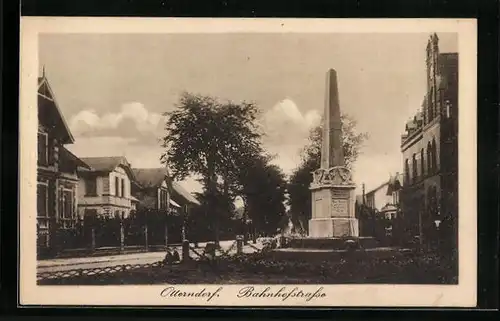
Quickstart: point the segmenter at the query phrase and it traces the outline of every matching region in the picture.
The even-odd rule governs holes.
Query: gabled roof
[[[387,195],[391,195],[393,192],[401,189],[403,185],[403,174],[397,172],[395,176],[391,176],[389,180],[389,184],[387,192]]]
[[[387,181],[386,181],[375,188],[366,193],[366,195],[371,194],[381,189],[386,186],[388,186],[389,182]]]
[[[151,187],[158,187],[169,177],[167,168],[133,168],[132,170],[134,174],[135,181],[139,186],[144,188]],[[174,192],[184,199],[188,202],[196,205],[200,205],[200,202],[190,193],[181,186],[178,182],[167,180],[167,184],[169,184]]]
[[[60,130],[63,135],[61,141],[64,144],[70,144],[74,143],[74,139],[64,117],[63,116],[57,103],[55,99],[55,96],[49,84],[47,79],[44,74],[43,76],[38,78],[38,91],[37,89],[38,96],[51,102],[47,105],[52,107],[52,109],[48,111],[48,116],[52,120],[56,120],[56,127]],[[42,106],[38,106],[39,108]]]
[[[81,160],[90,166],[92,172],[110,172],[119,166],[123,166],[134,182],[135,178],[133,171],[131,169],[130,165],[124,156],[116,156],[114,157],[89,157],[81,158]]]
[[[67,159],[72,162],[76,164],[76,165],[85,169],[91,170],[91,167],[81,159],[76,156],[67,149],[64,147],[60,148],[61,158],[63,158]]]
[[[200,205],[200,202],[190,193],[186,190],[177,182],[173,181],[172,183],[172,187],[175,192],[184,198],[189,202],[196,205]]]
[[[165,181],[167,176],[167,172],[166,168],[142,168],[144,169],[136,168],[132,168],[137,183],[142,187],[159,187]]]

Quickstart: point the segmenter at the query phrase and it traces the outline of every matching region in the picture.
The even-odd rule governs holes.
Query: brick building
[[[401,150],[403,154],[404,181],[401,197],[402,212],[412,233],[420,236],[425,243],[440,240],[445,240],[456,246],[457,239],[458,191],[458,146],[457,142],[458,128],[458,53],[440,53],[438,44],[439,40],[435,33],[430,38],[426,49],[427,91],[423,99],[421,110],[410,120],[406,124],[404,133],[401,138]]]

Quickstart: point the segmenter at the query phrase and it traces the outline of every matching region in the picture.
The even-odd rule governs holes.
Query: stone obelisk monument
[[[345,165],[342,141],[342,135],[339,100],[336,70],[330,69],[327,74],[323,131],[321,157],[321,165],[319,169],[313,172],[313,181],[310,187],[312,194],[312,217],[309,223],[309,237],[316,238],[349,237],[359,237],[358,221],[355,217],[355,185],[352,181],[351,172]]]

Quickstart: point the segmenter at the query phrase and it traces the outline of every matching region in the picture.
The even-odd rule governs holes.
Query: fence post
[[[94,252],[96,248],[96,240],[95,231],[95,227],[92,227],[91,230],[91,252]]]
[[[182,245],[182,261],[185,262],[186,262],[190,260],[190,256],[189,252],[190,248],[189,249],[190,245],[188,240],[183,240]]]
[[[146,251],[150,250],[149,249],[148,238],[148,226],[146,223],[144,226],[145,245]]]
[[[243,239],[239,234],[236,238],[237,246],[237,253],[238,255],[243,253]]]
[[[125,233],[124,229],[123,220],[120,220],[120,252],[123,252],[124,250],[125,242]]]

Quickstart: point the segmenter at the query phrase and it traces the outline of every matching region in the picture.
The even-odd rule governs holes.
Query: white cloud
[[[279,166],[289,175],[300,163],[300,151],[307,143],[309,130],[320,123],[321,116],[315,109],[303,114],[293,100],[285,99],[276,104],[264,114],[261,123],[266,134],[264,138],[264,145],[269,152],[277,156],[273,163]]]
[[[299,165],[301,161],[299,151],[307,144],[308,140],[309,130],[320,123],[321,118],[321,114],[315,110],[306,113],[302,113],[295,103],[291,99],[286,99],[279,102],[263,116],[262,124],[267,135],[264,140],[265,146],[271,153],[277,154],[277,158],[273,162],[289,174]],[[401,171],[402,165],[401,155],[398,151],[393,153],[375,154],[366,155],[361,153],[354,165],[353,178],[357,186],[357,192],[361,193],[361,187],[364,182],[367,191],[376,187],[389,179],[390,175]]]
[[[107,113],[100,115],[96,112],[92,110],[84,110],[73,116],[69,122],[71,130],[76,137],[82,136],[83,137],[100,136],[111,137],[109,136],[124,137],[135,137],[138,141],[145,142],[154,142],[154,138],[158,138],[161,134],[163,124],[162,122],[163,116],[157,113],[149,112],[142,103],[136,102],[130,102],[122,105],[119,113]]]
[[[106,156],[125,156],[134,167],[149,168],[163,166],[159,159],[163,150],[158,144],[137,144],[145,137],[154,137],[150,134],[160,134],[163,129],[162,115],[150,112],[139,102],[123,104],[119,113],[108,113],[101,115],[92,110],[84,110],[75,115],[70,122],[70,126],[76,138],[76,143],[67,147],[79,157]],[[309,130],[320,123],[321,116],[316,110],[302,113],[296,104],[290,99],[284,99],[276,104],[264,114],[260,121],[266,134],[264,141],[264,148],[277,157],[272,162],[281,167],[286,174],[290,174],[300,163],[300,151],[307,143]],[[389,175],[402,170],[401,155],[399,154],[360,155],[354,166],[354,179],[357,185],[357,192],[360,193],[362,184],[365,183],[367,191],[377,186],[389,178]],[[201,184],[193,177],[189,177],[181,183],[189,192],[201,192]]]

